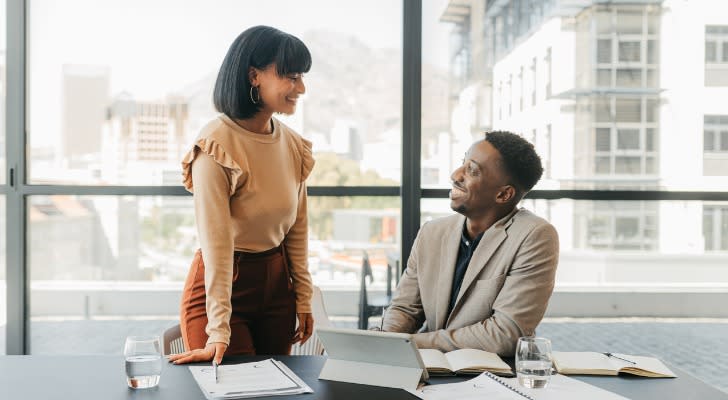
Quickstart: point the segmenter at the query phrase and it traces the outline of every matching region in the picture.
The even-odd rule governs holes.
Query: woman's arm
[[[200,152],[193,164],[192,173],[194,184],[194,201],[198,235],[205,267],[206,310],[208,321],[206,332],[209,336],[207,343],[222,343],[229,344],[230,334],[229,324],[231,313],[232,269],[234,248],[230,207],[230,177],[226,169],[215,161],[210,155]]]
[[[299,322],[299,326],[293,341],[305,342],[312,334],[313,326],[311,303],[313,288],[311,277],[308,268],[308,231],[307,208],[307,194],[305,181],[299,187],[298,207],[296,220],[283,241],[290,261],[290,272],[296,298],[296,310]]]

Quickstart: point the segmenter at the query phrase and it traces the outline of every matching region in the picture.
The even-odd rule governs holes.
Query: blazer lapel
[[[507,234],[506,229],[510,226],[513,221],[512,217],[514,213],[511,213],[497,222],[489,229],[485,232],[468,265],[459,293],[452,311],[451,315],[455,314],[461,302],[463,295],[487,265],[490,259],[506,238]]]
[[[460,216],[455,218],[453,224],[447,228],[443,234],[443,238],[440,250],[439,275],[435,284],[437,286],[436,293],[437,298],[436,302],[435,325],[434,329],[439,329],[443,328],[447,317],[453,278],[458,251],[462,234],[463,225],[465,221],[464,217]]]

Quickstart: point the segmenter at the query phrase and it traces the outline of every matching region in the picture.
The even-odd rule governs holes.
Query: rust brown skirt
[[[234,252],[233,277],[231,301],[232,311],[230,322],[231,336],[226,355],[252,355],[259,354],[286,355],[290,353],[292,339],[294,334],[296,318],[295,307],[295,298],[286,255],[282,245],[278,247],[261,253]],[[182,336],[186,350],[204,348],[208,338],[205,329],[207,324],[204,273],[205,268],[201,251],[198,250],[195,255],[182,294],[180,320]]]

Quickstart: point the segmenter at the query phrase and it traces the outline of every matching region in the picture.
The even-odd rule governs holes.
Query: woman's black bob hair
[[[282,77],[294,73],[305,73],[310,70],[312,63],[311,55],[308,49],[301,40],[294,36],[269,26],[255,26],[244,31],[237,37],[230,47],[219,70],[213,93],[213,100],[216,110],[234,119],[247,119],[257,114],[261,107],[261,103],[254,104],[251,100],[250,95],[251,87],[248,72],[251,66],[262,70],[274,63],[278,75]]]

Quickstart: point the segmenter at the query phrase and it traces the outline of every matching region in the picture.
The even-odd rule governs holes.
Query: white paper
[[[215,382],[212,366],[190,366],[189,369],[203,392],[208,399],[231,399],[279,395],[285,395],[305,393],[310,393],[314,391],[282,363],[272,359],[262,361],[229,365],[222,365],[218,367],[218,383]]]
[[[586,399],[591,400],[630,400],[620,395],[563,375],[558,374],[552,376],[549,383],[546,388],[536,389],[529,389],[518,386],[520,390],[531,396],[536,400],[582,400]],[[503,379],[511,385],[518,385],[517,378]]]
[[[546,388],[536,389],[528,389],[519,385],[516,378],[497,378],[487,373],[483,373],[477,377],[467,381],[449,384],[425,386],[415,391],[409,390],[407,391],[424,400],[447,400],[452,399],[473,400],[477,399],[500,400],[524,400],[528,399],[541,400],[630,400],[624,397],[583,382],[561,375],[554,375]]]

